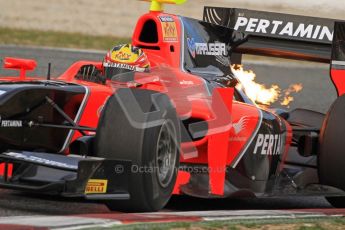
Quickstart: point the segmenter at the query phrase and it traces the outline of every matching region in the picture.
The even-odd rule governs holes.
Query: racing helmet
[[[146,55],[141,48],[134,46],[130,44],[121,44],[123,45],[118,45],[112,48],[106,55],[103,62],[103,68],[106,79],[110,79],[114,76],[125,73],[130,72],[149,72],[150,68],[150,64],[148,59]]]

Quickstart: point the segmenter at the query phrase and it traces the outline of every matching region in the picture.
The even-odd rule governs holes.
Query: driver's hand
[[[105,84],[106,80],[104,76],[102,76],[101,72],[93,65],[85,65],[81,67],[76,76],[77,79],[93,82],[103,84]]]
[[[214,80],[224,86],[229,87],[234,87],[239,83],[237,79],[237,78],[229,76],[230,75],[225,75],[227,76],[218,77]]]

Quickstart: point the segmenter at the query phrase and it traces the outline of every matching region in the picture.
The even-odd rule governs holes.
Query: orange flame
[[[288,89],[284,91],[284,97],[282,101],[279,103],[284,106],[288,106],[290,102],[291,102],[295,99],[291,96],[289,95],[292,93],[296,93],[300,92],[303,88],[302,84],[300,83],[296,83],[298,84],[294,84],[290,85]]]
[[[251,70],[244,70],[242,65],[233,65],[231,69],[240,82],[237,87],[239,87],[244,90],[249,98],[254,102],[264,105],[270,105],[275,102],[280,101],[280,105],[287,106],[295,99],[291,95],[292,93],[296,93],[301,91],[303,87],[301,83],[295,84],[290,85],[288,89],[282,90],[278,85],[274,84],[268,87],[262,84],[255,82],[256,74]]]

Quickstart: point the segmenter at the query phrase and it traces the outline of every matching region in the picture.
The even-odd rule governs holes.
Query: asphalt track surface
[[[302,83],[304,87],[303,91],[297,95],[290,109],[301,107],[312,109],[325,113],[336,97],[336,93],[329,79],[328,74],[329,70],[327,65],[313,65],[306,63],[276,62],[270,63],[261,58],[259,61],[251,61],[245,62],[245,68],[254,70],[257,75],[258,81],[268,85],[279,82],[280,88],[286,88],[292,83]],[[47,196],[0,189],[0,216],[48,215],[69,215],[99,213],[110,213],[104,204],[75,199],[67,199],[54,196]],[[227,200],[205,200],[188,197],[173,197],[166,208],[166,211],[187,211],[210,210],[255,210],[300,209],[311,208],[322,209],[331,207],[325,199],[320,197],[302,197],[253,199],[241,200],[225,199]],[[78,51],[20,47],[8,46],[0,46],[0,60],[7,56],[36,59],[39,64],[36,72],[31,75],[45,75],[46,73],[48,62],[52,62],[52,75],[57,76],[63,72],[70,64],[78,60],[101,60],[104,54],[101,52],[82,52]],[[14,72],[1,69],[0,75],[14,74]]]

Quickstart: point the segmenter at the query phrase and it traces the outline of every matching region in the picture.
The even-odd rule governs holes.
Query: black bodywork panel
[[[48,103],[47,98],[53,100],[55,104],[61,108],[74,120],[78,120],[83,102],[86,97],[86,88],[78,85],[55,82],[48,83],[37,81],[31,82],[0,82],[0,115],[1,119],[0,128],[0,140],[2,144],[2,149],[33,150],[43,150],[55,152],[59,152],[64,150],[65,146],[70,130],[66,129],[59,129],[48,127],[29,127],[29,121],[53,124],[68,125],[66,119]]]
[[[334,41],[332,49],[332,59],[334,63],[332,63],[332,68],[337,69],[344,69],[344,63],[338,63],[340,62],[344,62],[345,60],[345,22],[336,22],[335,24],[335,28]]]

